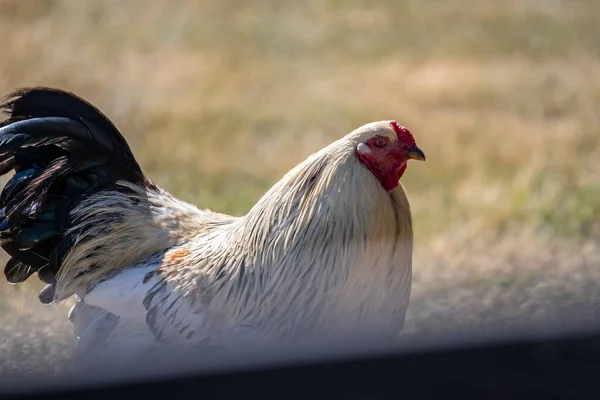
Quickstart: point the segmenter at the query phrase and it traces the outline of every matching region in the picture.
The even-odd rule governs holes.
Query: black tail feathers
[[[72,243],[72,237],[66,233],[69,226],[69,212],[81,198],[114,186],[117,181],[121,180],[144,185],[148,184],[126,141],[109,119],[91,104],[71,93],[55,89],[39,87],[18,90],[10,94],[0,106],[10,116],[0,124],[0,175],[15,172],[0,194],[0,245],[11,257],[4,269],[6,279],[11,283],[23,282],[36,272],[41,280],[52,285],[62,262]]]

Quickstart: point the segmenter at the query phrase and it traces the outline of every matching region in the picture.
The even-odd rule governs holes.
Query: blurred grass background
[[[71,90],[95,104],[114,121],[126,137],[144,170],[156,183],[188,202],[241,216],[281,175],[313,152],[366,122],[392,118],[411,128],[428,162],[411,164],[403,180],[413,208],[416,242],[413,298],[405,334],[422,335],[428,332],[454,332],[466,329],[495,330],[518,323],[546,320],[567,309],[569,316],[597,317],[600,300],[600,161],[600,2],[589,0],[428,0],[309,0],[301,2],[265,0],[232,1],[0,0],[0,36],[4,38],[0,68],[0,93],[22,86],[45,85]],[[38,367],[57,368],[59,358],[70,351],[70,334],[64,307],[44,307],[37,301],[37,282],[15,287],[1,283],[0,371]]]

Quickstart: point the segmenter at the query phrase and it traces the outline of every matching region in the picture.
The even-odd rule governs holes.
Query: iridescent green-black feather
[[[84,197],[108,188],[115,188],[115,183],[120,180],[145,185],[149,185],[124,138],[106,116],[89,103],[69,92],[48,88],[39,87],[18,90],[10,94],[0,106],[8,114],[8,118],[0,124],[0,175],[15,172],[0,194],[0,245],[11,257],[4,269],[6,279],[11,283],[23,282],[36,272],[42,281],[52,284],[64,258],[72,246],[73,236],[83,232],[66,233],[70,227],[69,212]]]

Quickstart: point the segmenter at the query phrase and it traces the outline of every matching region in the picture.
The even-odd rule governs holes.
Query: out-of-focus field
[[[146,173],[159,185],[194,204],[238,215],[244,213],[281,175],[311,153],[360,125],[373,120],[396,119],[410,128],[427,156],[426,163],[412,162],[403,180],[413,207],[416,241],[413,296],[405,336],[473,330],[492,332],[519,324],[544,322],[559,318],[565,327],[600,315],[600,1],[496,0],[270,1],[233,1],[1,0],[0,5],[0,35],[3,39],[0,61],[0,93],[28,85],[56,86],[76,92],[101,108],[123,132]],[[0,283],[0,372],[60,369],[72,343],[65,307],[44,307],[37,301],[37,282],[15,287]]]

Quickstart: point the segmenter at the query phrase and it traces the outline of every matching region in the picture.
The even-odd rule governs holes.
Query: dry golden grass
[[[0,35],[4,38],[0,69],[0,93],[17,87],[42,84],[72,90],[99,106],[120,127],[145,171],[154,181],[183,199],[201,206],[242,215],[282,174],[315,150],[366,122],[394,118],[410,128],[427,156],[427,163],[412,163],[403,181],[411,199],[416,227],[415,284],[406,333],[457,331],[466,327],[497,329],[521,321],[549,318],[565,307],[576,308],[587,315],[600,305],[599,275],[600,201],[600,53],[596,38],[600,37],[600,3],[593,0],[432,1],[410,0],[355,1],[159,1],[73,0],[35,1],[1,0]],[[3,287],[0,305],[6,325],[1,357],[35,359],[28,348],[50,346],[68,353],[68,331],[63,310],[41,306],[31,288]],[[39,344],[19,337],[25,333]]]

